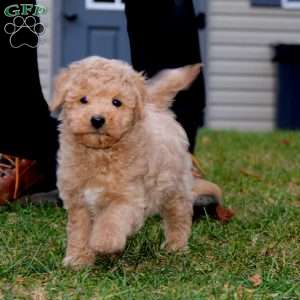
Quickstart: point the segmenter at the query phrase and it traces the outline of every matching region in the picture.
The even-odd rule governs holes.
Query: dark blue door
[[[66,65],[73,61],[92,55],[98,55],[109,58],[116,58],[130,62],[130,53],[129,44],[126,26],[126,20],[124,12],[124,5],[121,0],[108,0],[104,1],[94,0],[64,0],[62,15],[63,20],[62,27],[62,65]]]

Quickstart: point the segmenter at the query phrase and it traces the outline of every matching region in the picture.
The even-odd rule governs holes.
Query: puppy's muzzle
[[[99,115],[95,116],[92,116],[90,121],[92,125],[95,129],[98,129],[102,127],[105,123],[105,118]]]

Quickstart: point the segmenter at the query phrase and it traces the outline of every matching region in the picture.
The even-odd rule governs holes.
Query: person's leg
[[[131,51],[132,63],[134,68],[139,71],[145,71],[149,78],[162,69],[180,67],[185,65],[197,63],[201,62],[198,32],[192,0],[164,0],[160,1],[146,0],[143,1],[125,0],[125,8]],[[203,73],[201,73],[191,87],[186,91],[180,92],[177,96],[172,108],[177,116],[177,119],[182,125],[186,131],[190,142],[190,150],[193,151],[198,127],[203,125],[203,111],[205,103],[205,94]]]
[[[5,16],[4,9],[8,6],[14,4],[20,4],[20,1],[14,0],[2,0],[0,3],[0,39],[2,63],[1,68],[2,73],[1,104],[0,133],[0,153],[7,154],[39,161],[41,172],[45,172],[48,181],[55,184],[55,157],[58,146],[57,137],[57,123],[55,119],[51,118],[47,104],[42,93],[39,76],[37,58],[37,49],[24,45],[18,48],[12,47],[10,39],[11,35],[6,33],[4,29],[7,23],[12,23],[14,18]],[[25,33],[23,38],[27,40],[33,37]],[[35,4],[35,0],[29,0],[25,4]],[[19,31],[18,34],[24,34]]]

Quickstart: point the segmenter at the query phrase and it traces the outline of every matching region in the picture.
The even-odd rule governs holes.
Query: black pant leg
[[[13,18],[4,15],[4,9],[9,5],[22,3],[16,0],[0,0],[0,35],[1,57],[2,61],[1,66],[1,92],[0,99],[1,103],[0,107],[1,111],[0,124],[0,152],[18,156],[26,158],[39,160],[45,167],[45,171],[52,177],[55,172],[55,159],[58,146],[57,137],[57,121],[51,117],[49,112],[48,107],[43,95],[40,83],[37,58],[37,49],[24,45],[18,48],[13,48],[10,43],[10,35],[4,31],[4,26],[8,23],[13,23]],[[35,0],[26,0],[27,4],[35,4]],[[31,38],[30,35],[23,38]]]
[[[125,11],[127,18],[127,24],[131,50],[132,63],[135,69],[139,71],[145,71],[149,78],[162,69],[178,67],[190,64],[201,62],[198,32],[192,0],[145,0],[141,1],[133,0],[125,0]],[[204,78],[202,72],[189,89],[178,94],[172,108],[177,116],[177,119],[182,125],[186,131],[190,142],[190,151],[194,149],[197,130],[199,126],[203,125],[205,99]]]

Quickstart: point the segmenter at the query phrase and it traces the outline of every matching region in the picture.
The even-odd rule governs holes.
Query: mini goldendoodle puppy
[[[142,74],[135,72],[127,63],[96,57],[91,57],[74,63],[60,73],[56,81],[55,93],[52,105],[52,111],[62,107],[60,131],[60,149],[58,155],[58,186],[60,195],[68,212],[68,239],[67,252],[64,261],[65,265],[78,266],[93,264],[96,253],[108,254],[120,252],[124,249],[127,238],[141,227],[148,216],[159,213],[164,221],[165,237],[164,247],[170,252],[185,248],[191,231],[195,180],[192,175],[192,163],[188,148],[187,136],[168,108],[177,92],[188,87],[200,72],[200,64],[163,71],[153,79],[147,81]],[[210,194],[220,197],[219,190],[209,185],[203,180],[202,185],[198,181],[197,193]]]

